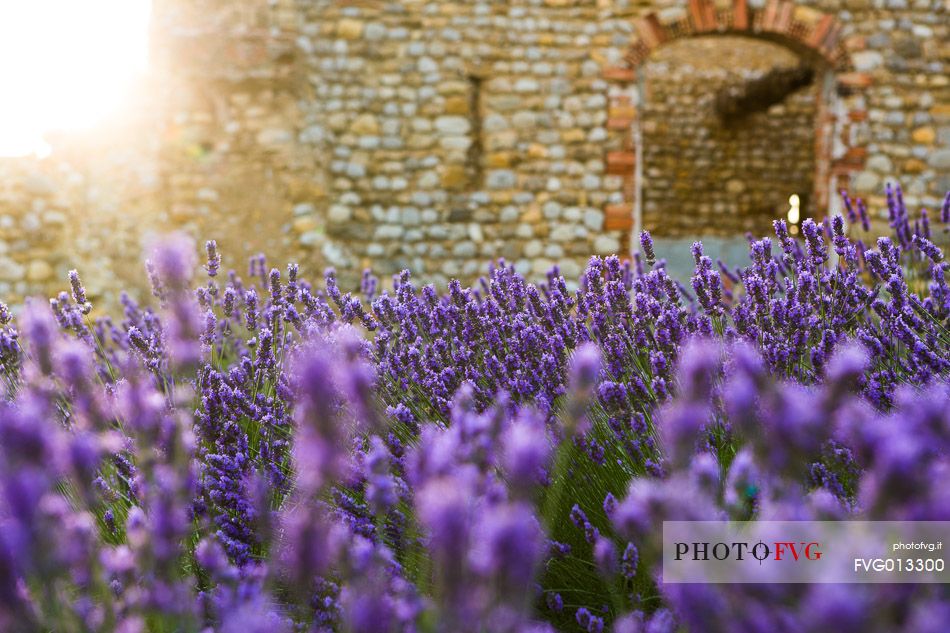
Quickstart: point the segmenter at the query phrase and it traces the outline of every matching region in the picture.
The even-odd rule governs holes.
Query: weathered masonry
[[[950,14],[943,0],[668,0],[361,1],[293,0],[155,0],[152,93],[118,135],[107,129],[92,152],[87,139],[63,140],[64,150],[41,162],[3,161],[0,291],[17,296],[58,285],[74,255],[98,292],[138,273],[136,263],[143,234],[175,228],[218,239],[234,266],[248,253],[263,251],[299,261],[311,271],[335,265],[345,283],[369,265],[383,275],[408,267],[427,281],[477,277],[489,260],[502,256],[527,274],[539,276],[556,262],[568,277],[577,274],[590,254],[627,253],[633,231],[642,226],[661,236],[741,235],[745,230],[764,231],[796,195],[805,213],[821,214],[835,205],[835,190],[846,186],[878,208],[887,179],[900,179],[909,205],[938,206],[950,181]]]

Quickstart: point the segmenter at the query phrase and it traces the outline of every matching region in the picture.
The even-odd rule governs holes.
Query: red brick
[[[620,67],[608,67],[603,69],[603,78],[608,81],[627,82],[633,82],[636,78],[636,72],[634,68]]]
[[[714,30],[716,27],[715,8],[711,0],[689,0],[689,8],[690,20],[693,26],[693,31],[700,32]]]
[[[774,30],[778,32],[787,33],[791,30],[792,24],[793,4],[787,0],[780,3],[774,24]]]
[[[718,27],[717,15],[716,8],[712,0],[706,0],[705,9],[705,22],[707,26],[707,30],[716,30]]]
[[[655,13],[651,13],[646,16],[646,19],[650,25],[660,43],[666,42],[669,38],[664,27]]]
[[[649,56],[650,50],[644,42],[638,39],[630,48],[623,58],[629,64],[631,68],[636,68]]]
[[[849,176],[863,165],[860,166],[839,161],[835,161],[832,166],[831,170],[831,174],[840,177],[838,178]]]
[[[826,14],[819,21],[815,26],[811,33],[806,40],[806,43],[810,46],[816,48],[820,48],[825,38],[828,34],[835,22],[834,17]]]
[[[733,0],[733,28],[740,30],[748,30],[750,25],[747,0]]]
[[[862,51],[866,49],[866,41],[864,37],[860,35],[852,35],[845,39],[844,44],[845,48],[850,52]]]
[[[762,30],[769,31],[773,30],[773,26],[777,16],[779,0],[769,0],[764,10],[761,26]]]
[[[657,15],[652,13],[643,18],[634,21],[634,25],[641,39],[650,51],[666,40],[665,30],[658,20]]]
[[[627,204],[621,204],[619,205],[608,205],[605,209],[605,219],[604,228],[607,230],[619,230],[623,231],[630,230],[633,225],[633,214],[631,205]]]
[[[865,163],[868,153],[867,147],[851,147],[846,152],[840,162],[845,164],[861,166]]]
[[[606,163],[606,170],[608,174],[617,175],[625,175],[632,172],[636,162],[636,156],[634,152],[619,151],[607,152]]]
[[[704,30],[704,14],[702,6],[702,0],[689,0],[688,7],[688,11],[693,29],[696,31],[700,31]]]
[[[850,72],[848,73],[843,73],[837,76],[837,81],[839,85],[849,88],[865,88],[871,85],[873,81],[871,76],[866,73]]]

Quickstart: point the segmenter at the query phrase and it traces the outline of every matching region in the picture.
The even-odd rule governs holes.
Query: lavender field
[[[941,243],[950,227],[950,194],[935,218],[905,209],[898,189],[889,193],[891,235],[868,244],[848,237],[845,226],[868,228],[865,205],[845,198],[847,215],[819,224],[806,219],[797,238],[778,220],[773,237],[750,240],[748,263],[738,270],[713,262],[694,244],[695,271],[689,288],[669,276],[645,232],[634,261],[592,258],[574,293],[555,268],[545,284],[533,285],[500,261],[476,288],[416,286],[406,270],[386,289],[367,271],[360,294],[341,291],[333,271],[313,283],[254,258],[247,273],[224,272],[215,241],[207,242],[205,263],[188,240],[168,237],[150,253],[147,271],[154,297],[142,306],[124,296],[124,314],[94,319],[79,272],[70,274],[70,290],[47,302],[31,300],[17,320],[3,307],[0,347],[4,394],[0,416],[0,631],[226,632],[461,632],[890,631],[946,632],[950,618],[950,592],[946,585],[675,585],[658,578],[662,521],[699,519],[950,520],[950,288]]]

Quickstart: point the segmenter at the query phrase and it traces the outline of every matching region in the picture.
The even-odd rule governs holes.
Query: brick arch
[[[820,70],[816,80],[824,83],[817,106],[815,147],[816,163],[814,200],[816,209],[826,209],[831,201],[830,192],[863,168],[867,153],[857,129],[867,118],[862,99],[852,99],[871,84],[870,75],[852,71],[850,55],[855,44],[844,36],[842,24],[832,15],[788,0],[767,0],[762,8],[751,7],[747,0],[733,0],[730,7],[717,7],[714,0],[689,0],[685,17],[665,22],[654,12],[633,21],[635,33],[624,57],[623,65],[603,68],[603,77],[610,83],[607,125],[613,148],[607,151],[605,159],[606,173],[622,178],[623,203],[607,205],[605,229],[622,231],[632,253],[634,233],[639,229],[639,130],[638,107],[640,100],[638,81],[639,69],[655,49],[683,38],[735,35],[771,41],[787,47]]]

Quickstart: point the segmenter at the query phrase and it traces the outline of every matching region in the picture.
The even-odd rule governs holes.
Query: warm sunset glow
[[[42,154],[46,151],[43,137],[44,131],[81,129],[108,118],[126,95],[132,79],[145,68],[151,0],[0,0],[0,156]]]

